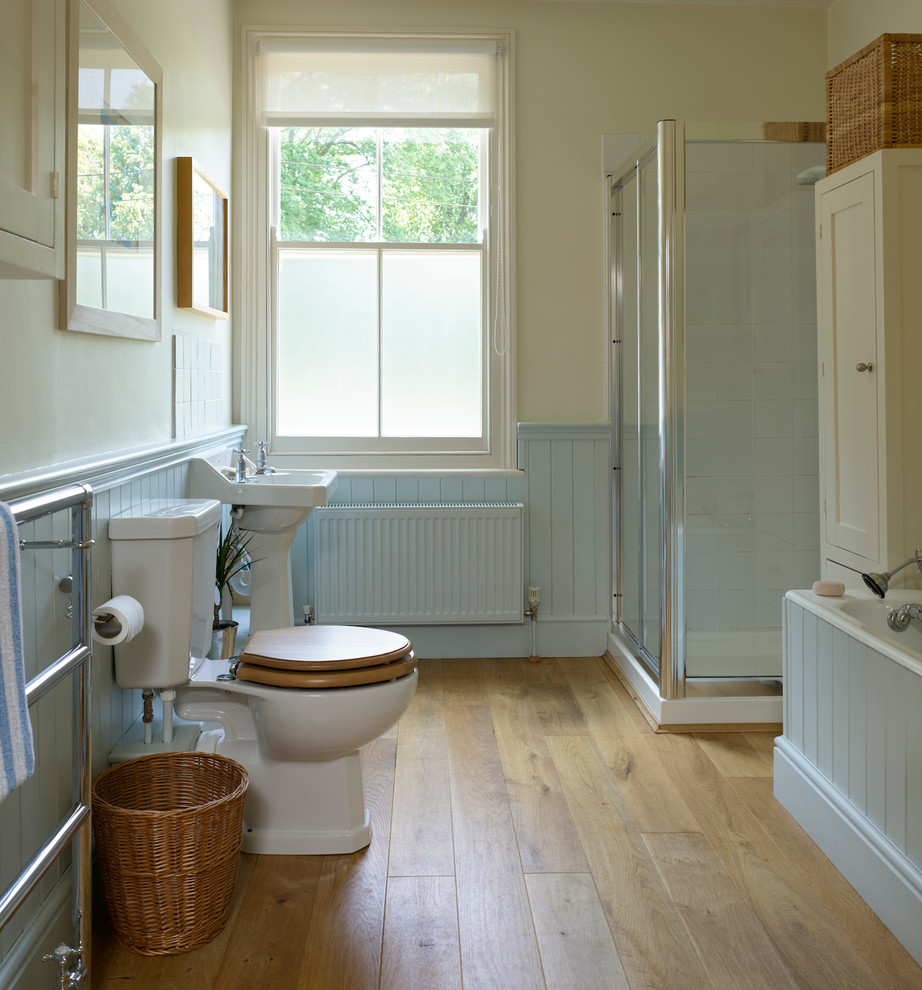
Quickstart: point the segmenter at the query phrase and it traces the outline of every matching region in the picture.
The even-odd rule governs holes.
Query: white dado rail
[[[95,492],[107,491],[171,469],[181,469],[185,472],[189,460],[194,456],[207,454],[217,449],[229,448],[239,444],[246,431],[245,426],[232,426],[194,437],[177,439],[154,445],[147,444],[134,448],[91,456],[57,464],[38,470],[0,476],[0,498],[7,500],[67,484],[83,482],[90,484]],[[150,497],[168,497],[168,492],[153,492]]]
[[[775,742],[774,787],[776,796],[918,962],[922,963],[922,675],[922,623],[913,620],[906,632],[895,633],[887,627],[888,610],[922,597],[917,593],[891,592],[883,602],[864,592],[853,592],[839,599],[821,598],[809,592],[788,592],[784,601],[784,734]]]

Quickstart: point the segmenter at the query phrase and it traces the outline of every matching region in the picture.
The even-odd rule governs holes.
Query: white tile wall
[[[687,614],[689,629],[774,627],[780,625],[782,593],[789,588],[809,586],[819,575],[816,325],[813,208],[813,187],[796,185],[796,173],[824,160],[823,146],[807,144],[710,143],[687,146],[687,349],[686,382]]]
[[[173,342],[173,438],[186,438],[215,430],[222,426],[222,397],[224,393],[223,350],[222,345],[188,335],[174,334]]]

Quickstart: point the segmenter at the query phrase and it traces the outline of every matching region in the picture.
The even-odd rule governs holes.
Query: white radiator
[[[313,510],[315,540],[313,557],[316,617],[323,623],[417,624],[494,623],[522,622],[524,606],[523,527],[524,506],[517,503],[485,504],[397,505],[351,505],[323,507]]]

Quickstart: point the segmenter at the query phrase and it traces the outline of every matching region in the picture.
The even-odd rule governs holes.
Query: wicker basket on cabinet
[[[827,138],[827,175],[878,150],[889,148],[922,146],[922,34],[884,34],[826,74]]]

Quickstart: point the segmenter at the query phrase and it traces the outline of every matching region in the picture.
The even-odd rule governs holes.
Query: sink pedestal
[[[272,516],[262,507],[244,506],[237,521],[238,528],[250,537],[247,550],[251,560],[250,634],[260,630],[288,627],[294,624],[292,587],[289,550],[297,529],[308,517],[311,508],[270,509]]]

